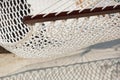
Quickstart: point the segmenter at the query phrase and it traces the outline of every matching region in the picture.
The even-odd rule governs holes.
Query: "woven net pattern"
[[[112,59],[109,59],[96,61],[88,62],[73,64],[65,66],[54,67],[48,68],[39,69],[26,71],[24,72],[22,72],[8,76],[4,77],[1,77],[0,80],[29,80],[27,79],[32,80],[119,80],[120,78],[120,58],[116,58]]]
[[[34,58],[39,57],[55,57],[69,55],[74,54],[79,50],[94,44],[98,43],[112,40],[120,38],[120,13],[102,15],[89,17],[78,18],[63,20],[44,22],[42,22],[29,25],[23,23],[22,19],[25,16],[35,13],[35,9],[32,9],[34,5],[30,2],[34,0],[0,0],[0,9],[1,7],[0,14],[0,45],[7,49],[8,50],[20,56],[25,57],[30,57]],[[81,6],[79,6],[82,10],[88,7],[95,7],[99,2],[102,3],[101,0],[84,0]],[[105,6],[108,4],[112,3],[116,3],[117,5],[118,0],[117,2],[113,0],[103,0],[107,3],[101,6]],[[79,7],[73,7],[68,9],[68,10],[72,11],[72,9],[76,9]],[[51,8],[53,9],[52,10],[48,12],[50,12],[58,9]],[[66,9],[61,9],[58,11],[63,10],[67,10],[67,6]],[[72,3],[73,4],[73,0],[70,0]],[[36,1],[33,3],[37,3],[37,0]],[[47,13],[45,12],[43,11],[43,13]]]
[[[16,0],[18,1],[14,0],[1,0],[0,3],[1,10],[0,11],[1,15],[0,13],[0,36],[2,37],[0,37],[2,41],[0,42],[4,43],[8,44],[6,43],[11,43],[11,44],[21,40],[24,38],[29,31],[30,30],[29,27],[27,27],[24,23],[23,25],[22,18],[22,17],[29,14],[30,13],[30,9],[28,7],[28,3],[27,5],[26,0]]]

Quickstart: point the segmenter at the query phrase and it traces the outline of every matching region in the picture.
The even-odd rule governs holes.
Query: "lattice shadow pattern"
[[[65,66],[52,67],[48,68],[40,69],[31,70],[15,74],[13,74],[13,75],[0,78],[0,80],[119,80],[120,78],[120,58],[115,58],[113,59],[108,59],[96,61],[89,62],[79,63],[69,65]]]

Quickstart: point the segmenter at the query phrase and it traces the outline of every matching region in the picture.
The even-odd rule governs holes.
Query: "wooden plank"
[[[79,14],[79,10],[76,10],[70,13],[71,14],[67,14],[68,12],[69,11],[62,12],[58,15],[56,16],[55,14],[57,13],[51,13],[44,17],[42,17],[46,14],[42,14],[36,15],[33,19],[32,17],[31,19],[32,15],[28,16],[25,16],[23,20],[24,23],[29,24],[33,24],[38,22],[53,21],[58,20],[69,19],[74,18],[85,17],[99,15],[108,14],[113,13],[120,12],[120,5],[116,6],[114,9],[114,6],[109,6],[104,9],[102,8],[104,7],[98,7],[91,11],[91,8],[87,9],[85,9],[81,12]]]

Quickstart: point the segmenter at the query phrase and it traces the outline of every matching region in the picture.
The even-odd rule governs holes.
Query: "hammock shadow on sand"
[[[98,43],[94,45],[88,46],[90,47],[85,48],[85,51],[81,53],[83,55],[88,53],[92,51],[91,50],[95,49],[96,50],[103,50],[112,48],[116,51],[118,51],[118,50],[120,47],[120,39],[116,39],[116,40],[107,41],[107,42]]]

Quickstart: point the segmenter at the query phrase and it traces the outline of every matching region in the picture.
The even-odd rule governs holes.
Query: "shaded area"
[[[120,47],[120,39],[115,39],[117,40],[113,40],[101,43],[96,44],[89,47],[87,48],[94,49],[102,49],[113,48],[117,46]]]
[[[4,48],[0,46],[0,54],[5,53],[11,53],[5,49]]]
[[[115,51],[119,50],[117,49],[120,48],[120,39],[116,39],[116,40],[107,41],[107,42],[98,43],[94,45],[92,45],[86,48],[84,52],[82,52],[82,55],[86,54],[92,50],[93,49],[99,50],[100,49],[107,49],[111,48],[115,49]]]

